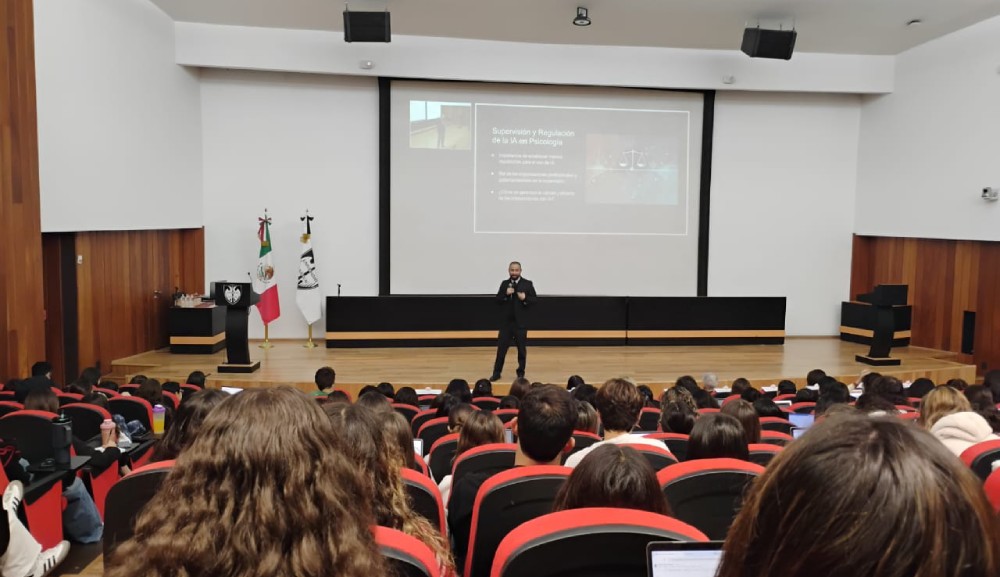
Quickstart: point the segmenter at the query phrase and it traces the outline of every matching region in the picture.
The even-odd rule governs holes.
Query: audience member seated
[[[935,388],[935,384],[931,379],[925,378],[918,378],[912,382],[910,386],[906,391],[908,398],[923,398],[924,396]]]
[[[128,384],[140,385],[146,382],[147,378],[144,374],[135,374],[130,380]]]
[[[965,390],[969,386],[967,382],[963,379],[959,378],[954,378],[956,379],[951,379],[946,382],[946,386],[950,387],[957,390],[961,392]]]
[[[787,419],[787,414],[771,399],[765,397],[761,397],[754,402],[753,406],[759,417],[774,417]]]
[[[2,497],[3,513],[6,517],[6,522],[0,521],[0,574],[4,577],[46,577],[67,557],[69,550],[69,543],[65,540],[52,548],[43,551],[42,546],[35,539],[17,516],[17,510],[24,497],[24,485],[19,481],[12,481],[6,487]]]
[[[864,392],[857,400],[854,407],[859,411],[869,414],[871,416],[884,416],[896,414],[898,411],[893,403],[887,399],[874,393]]]
[[[410,424],[403,415],[395,411],[378,411],[373,413],[378,425],[391,442],[395,442],[399,448],[405,463],[405,468],[414,468],[416,463],[416,454],[414,450],[413,433]]]
[[[381,382],[376,387],[379,392],[388,400],[393,401],[395,394],[395,390],[392,384],[387,382]]]
[[[660,421],[660,428],[662,432],[689,435],[699,414],[691,409],[687,403],[672,401],[666,402],[666,396],[664,397],[665,403],[661,406]]]
[[[821,378],[817,384],[818,390],[820,396],[824,395],[831,387],[838,383],[837,379],[833,377],[828,375]]]
[[[817,402],[819,396],[818,391],[810,389],[803,388],[798,390],[795,395],[793,402],[795,403],[808,402]]]
[[[676,380],[673,388],[679,387],[683,388],[693,395],[696,390],[700,390],[700,386],[699,388],[697,382],[691,375],[683,375]]]
[[[108,409],[109,404],[108,399],[102,392],[94,391],[83,397],[80,402],[85,404],[89,404],[101,407],[101,408]]]
[[[108,466],[117,462],[121,454],[117,446],[117,435],[112,436],[104,445],[96,449],[89,446],[86,440],[80,439],[74,434],[72,438],[72,445],[76,455],[92,457],[88,464],[102,471]],[[24,404],[25,410],[46,411],[52,413],[59,414],[58,396],[50,389],[37,389],[30,392]]]
[[[604,445],[589,454],[574,470],[556,497],[553,511],[593,507],[604,507],[636,509],[664,515],[671,514],[666,498],[657,480],[655,472],[646,458],[633,448],[613,445]]]
[[[84,369],[78,379],[69,385],[66,389],[69,392],[84,395],[89,394],[100,381],[101,374],[99,370],[94,367],[89,367]]]
[[[180,395],[180,383],[176,381],[166,381],[162,383],[162,391],[169,392],[175,395]]]
[[[599,418],[596,410],[588,403],[574,400],[577,410],[577,414],[576,431],[581,431],[596,434],[598,434],[600,425]]]
[[[410,387],[402,387],[394,394],[394,403],[415,406],[419,406],[420,404],[418,396],[414,388]]]
[[[583,378],[578,375],[573,375],[568,378],[567,385],[567,390],[572,391],[578,387],[582,385],[586,384]]]
[[[908,399],[905,393],[904,388],[900,380],[891,376],[884,376],[873,383],[871,387],[865,390],[866,393],[870,393],[881,397],[887,400],[894,405],[909,405]]]
[[[345,391],[341,390],[335,390],[326,395],[330,402],[335,403],[342,403],[351,404],[351,398]]]
[[[373,411],[392,411],[391,402],[380,392],[374,388],[359,396],[357,404]]]
[[[211,412],[191,446],[183,452],[154,500],[139,514],[133,539],[120,545],[108,562],[106,577],[197,575],[238,575],[246,577],[324,577],[330,575],[361,577],[387,574],[387,567],[376,546],[371,527],[376,524],[371,507],[371,480],[346,455],[351,451],[346,439],[338,436],[330,420],[306,395],[287,387],[243,391]]]
[[[519,409],[520,403],[519,398],[512,395],[508,395],[501,398],[498,408],[498,410],[512,409],[516,410]]]
[[[719,402],[707,391],[699,388],[695,391],[692,394],[698,409],[713,408],[719,408]]]
[[[191,444],[197,436],[207,416],[220,404],[230,396],[221,390],[213,389],[204,389],[196,393],[188,395],[177,411],[173,422],[162,438],[156,445],[150,461],[160,461],[177,459],[181,452]]]
[[[486,397],[493,397],[492,383],[487,379],[480,379],[475,382],[472,394],[473,398]]]
[[[547,465],[559,465],[563,454],[573,449],[572,433],[575,426],[577,414],[572,398],[566,390],[555,386],[542,386],[533,389],[522,398],[518,416],[511,424],[518,441],[515,466]],[[489,473],[471,473],[464,476],[453,486],[448,513],[448,521],[460,567],[467,549],[474,503],[478,490],[490,475]]]
[[[460,433],[469,416],[475,412],[471,405],[466,403],[458,403],[452,407],[448,414],[448,429],[449,433]]]
[[[445,390],[445,393],[455,396],[461,403],[471,403],[472,396],[468,382],[464,379],[452,379],[449,383]]]
[[[686,459],[688,461],[700,459],[723,458],[731,458],[749,461],[749,449],[746,440],[746,435],[739,420],[732,416],[720,412],[703,415],[697,420],[690,434]]]
[[[968,400],[962,393],[955,389],[947,386],[939,386],[922,398],[919,411],[920,415],[918,422],[923,428],[930,430],[940,418],[953,413],[972,411],[971,405]]]
[[[399,530],[422,541],[434,552],[442,568],[448,571],[453,569],[450,552],[439,528],[435,528],[423,517],[414,512],[410,506],[400,471],[404,467],[405,459],[396,439],[392,438],[379,424],[377,416],[369,409],[359,404],[341,406],[341,410],[330,416],[337,436],[346,444],[343,450],[368,483],[367,491],[359,495],[370,495],[369,500],[373,505],[376,524]]]
[[[1000,411],[998,411],[994,397],[988,388],[982,385],[971,385],[963,392],[971,406],[972,411],[983,417],[990,425],[994,433],[1000,432]]]
[[[165,426],[168,430],[173,421],[174,413],[172,404],[168,402],[164,402],[163,397],[162,387],[158,380],[151,378],[145,380],[134,393],[134,396],[145,400],[153,406],[160,405],[164,407],[164,418]]]
[[[862,375],[859,380],[859,386],[864,393],[870,392],[872,387],[882,378],[882,374],[875,372],[870,372]]]
[[[781,380],[777,385],[777,395],[787,395],[789,394],[794,395],[797,391],[797,387],[793,381],[787,380]]]
[[[968,411],[963,411],[946,415],[939,418],[930,429],[931,434],[940,441],[952,452],[957,456],[973,445],[983,442],[1000,439],[985,418],[976,412]]]
[[[685,405],[693,412],[697,414],[698,406],[693,395],[685,387],[675,386],[664,391],[661,397],[661,412],[665,405],[674,402],[680,403]]]
[[[924,432],[896,418],[838,417],[825,419],[776,457],[754,484],[726,539],[718,577],[872,577],[984,577],[1000,575],[1000,525],[975,475]]]
[[[817,386],[822,379],[827,376],[825,371],[817,368],[809,371],[806,376],[806,384],[810,387]],[[793,393],[796,391],[791,391],[789,392]]]
[[[53,384],[49,379],[43,376],[34,376],[24,380],[8,383],[8,387],[14,390],[15,397],[15,401],[23,405],[30,392],[42,390],[47,390],[51,392]]]
[[[596,408],[595,399],[598,389],[592,385],[584,383],[576,386],[572,392],[573,398],[579,401],[585,402]]]
[[[33,364],[31,368],[31,377],[42,376],[50,380],[52,379],[52,365],[46,361],[40,361]]]
[[[605,444],[645,444],[655,446],[662,449],[666,448],[662,442],[630,433],[638,422],[643,403],[643,399],[635,385],[624,379],[616,378],[608,381],[599,389],[595,398],[596,407],[604,429],[604,440],[573,454],[567,459],[565,466],[572,468],[596,448]]]
[[[655,399],[652,390],[647,385],[638,385],[637,389],[643,399],[643,408],[655,408],[659,409],[660,405]]]
[[[311,394],[315,396],[324,395],[328,395],[333,391],[336,375],[335,370],[331,367],[325,366],[315,371],[314,380],[318,390]]]
[[[113,381],[106,380],[99,383],[99,388],[115,392],[118,392],[119,388],[118,384]]]
[[[366,385],[360,389],[358,393],[359,400],[361,396],[369,392],[378,392],[377,387],[370,385]]]
[[[531,386],[531,382],[522,377],[513,379],[509,392],[510,395],[515,397],[520,400],[526,395]]]
[[[740,395],[740,399],[751,404],[763,396],[761,392],[757,389],[751,386],[745,389]]]
[[[711,394],[718,386],[718,378],[716,374],[712,373],[706,373],[703,377],[702,384],[702,388],[707,392]]]
[[[436,410],[435,418],[449,417],[452,409],[456,406],[461,403],[460,399],[457,397],[448,393],[443,393],[435,398],[431,405],[431,408]]]
[[[730,396],[741,397],[743,392],[752,386],[749,380],[742,377],[740,377],[733,380],[731,387]]]
[[[761,433],[761,424],[758,416],[751,403],[744,400],[739,400],[727,404],[721,408],[721,413],[729,415],[737,419],[742,426],[747,444],[753,444],[760,443]]]
[[[455,460],[464,453],[473,448],[484,445],[504,442],[504,430],[503,423],[492,412],[484,411],[470,411],[461,427],[460,425],[459,437],[454,457]],[[449,473],[439,482],[439,488],[443,501],[447,506],[450,496],[453,478]]]
[[[190,373],[183,384],[187,384],[196,386],[203,389],[205,388],[206,378],[205,373],[199,370],[195,370]]]
[[[829,383],[820,395],[815,408],[815,414],[818,416],[824,414],[833,405],[850,403],[852,398],[846,385],[837,381]]]
[[[1000,403],[1000,370],[991,370],[986,373],[984,377],[983,385],[990,389],[993,396]]]

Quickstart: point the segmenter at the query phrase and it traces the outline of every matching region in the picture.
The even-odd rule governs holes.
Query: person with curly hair
[[[133,538],[117,546],[106,566],[106,577],[161,576],[319,577],[330,575],[361,577],[387,574],[388,568],[377,547],[372,529],[375,522],[369,499],[358,498],[370,491],[367,479],[345,455],[349,450],[319,406],[304,394],[287,386],[269,389],[248,390],[229,398],[209,413],[193,443],[181,453],[155,499],[148,504],[137,519]]]

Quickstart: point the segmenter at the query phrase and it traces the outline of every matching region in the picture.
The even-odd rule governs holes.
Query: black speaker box
[[[963,311],[961,343],[961,352],[964,354],[974,354],[975,347],[974,345],[975,335],[976,313],[973,311]]]
[[[389,11],[373,12],[361,12],[344,10],[344,38],[346,42],[391,42],[390,22],[390,15]]]
[[[746,54],[751,57],[790,60],[792,56],[797,35],[796,30],[772,30],[755,27],[755,28],[745,28],[741,49]]]

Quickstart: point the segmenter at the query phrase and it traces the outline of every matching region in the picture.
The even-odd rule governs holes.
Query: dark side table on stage
[[[168,314],[168,327],[170,347],[170,352],[174,354],[212,354],[226,347],[225,328],[227,306],[219,306],[214,303],[203,303],[195,307],[170,307]]]

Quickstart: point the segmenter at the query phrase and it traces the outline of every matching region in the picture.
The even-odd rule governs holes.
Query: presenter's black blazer
[[[508,314],[511,300],[516,301],[514,304],[514,317],[517,328],[527,328],[533,306],[537,301],[537,295],[533,283],[529,280],[521,277],[518,282],[515,289],[515,294],[509,296],[505,294],[509,284],[509,279],[504,280],[499,287],[496,298],[497,302],[501,306],[500,325],[508,323]],[[526,293],[526,300],[520,301],[517,296],[516,292],[522,292]]]

